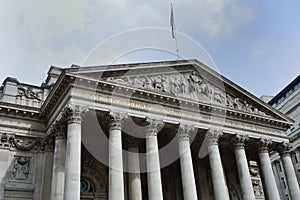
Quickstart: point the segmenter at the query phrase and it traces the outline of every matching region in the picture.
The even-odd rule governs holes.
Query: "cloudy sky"
[[[170,0],[36,0],[0,0],[0,67],[1,71],[0,81],[4,80],[6,76],[17,77],[19,81],[39,85],[45,80],[47,71],[51,65],[64,67],[68,67],[72,64],[84,64],[95,49],[100,49],[98,55],[99,63],[148,61],[157,60],[175,60],[176,56],[169,52],[174,51],[174,41],[171,36],[170,29]],[[205,48],[216,65],[216,70],[248,91],[259,97],[264,94],[274,95],[299,74],[300,64],[300,1],[294,0],[287,1],[261,0],[173,0],[174,12],[180,52],[183,58],[189,58],[204,59],[195,47],[188,43],[192,42]],[[154,31],[146,27],[157,27]]]

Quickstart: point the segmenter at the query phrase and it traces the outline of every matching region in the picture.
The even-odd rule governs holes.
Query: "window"
[[[94,192],[94,190],[93,186],[89,181],[85,180],[81,180],[80,183],[80,192]]]

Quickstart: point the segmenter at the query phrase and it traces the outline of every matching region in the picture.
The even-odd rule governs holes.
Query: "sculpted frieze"
[[[29,138],[17,136],[13,134],[1,133],[0,134],[0,148],[3,149],[16,149],[22,151],[32,151],[30,150],[39,151],[53,151],[53,147],[54,145],[52,140],[54,140],[49,137],[41,138]]]
[[[18,89],[18,92],[17,97],[23,98],[24,97],[28,99],[31,99],[41,101],[41,98],[39,96],[40,92],[34,91],[32,87],[22,87],[20,86],[16,89]]]
[[[167,93],[175,96],[188,98],[197,101],[206,102],[219,105],[227,106],[227,107],[243,111],[262,115],[266,115],[265,113],[259,110],[247,102],[224,91],[209,83],[202,77],[194,71],[191,72],[162,75],[152,75],[130,76],[118,77],[116,78],[112,77],[108,77],[106,81],[124,85],[133,86],[135,87],[158,92]]]

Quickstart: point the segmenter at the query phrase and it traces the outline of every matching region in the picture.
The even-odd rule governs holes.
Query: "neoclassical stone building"
[[[277,187],[269,154],[277,151],[282,160],[282,170],[285,172],[291,199],[300,199],[299,188],[291,158],[289,139],[286,132],[294,123],[291,119],[200,62],[196,60],[145,63],[84,67],[74,66],[66,69],[51,67],[44,83],[40,86],[29,85],[21,82],[14,78],[8,78],[4,81],[0,91],[0,175],[1,179],[0,192],[0,199],[46,199],[59,200],[92,199],[129,200],[148,199],[152,200],[237,199],[280,199],[281,190]]]

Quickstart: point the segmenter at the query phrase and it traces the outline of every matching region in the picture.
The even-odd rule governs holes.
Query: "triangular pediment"
[[[189,101],[205,103],[215,106],[220,107],[239,112],[243,112],[259,116],[265,116],[286,122],[287,123],[292,123],[290,119],[259,99],[235,84],[215,71],[196,60],[189,60],[185,61],[178,61],[135,64],[121,65],[86,67],[75,69],[70,69],[66,72],[77,77],[95,79],[123,87],[138,89],[146,92],[159,94],[172,97],[189,100]]]

